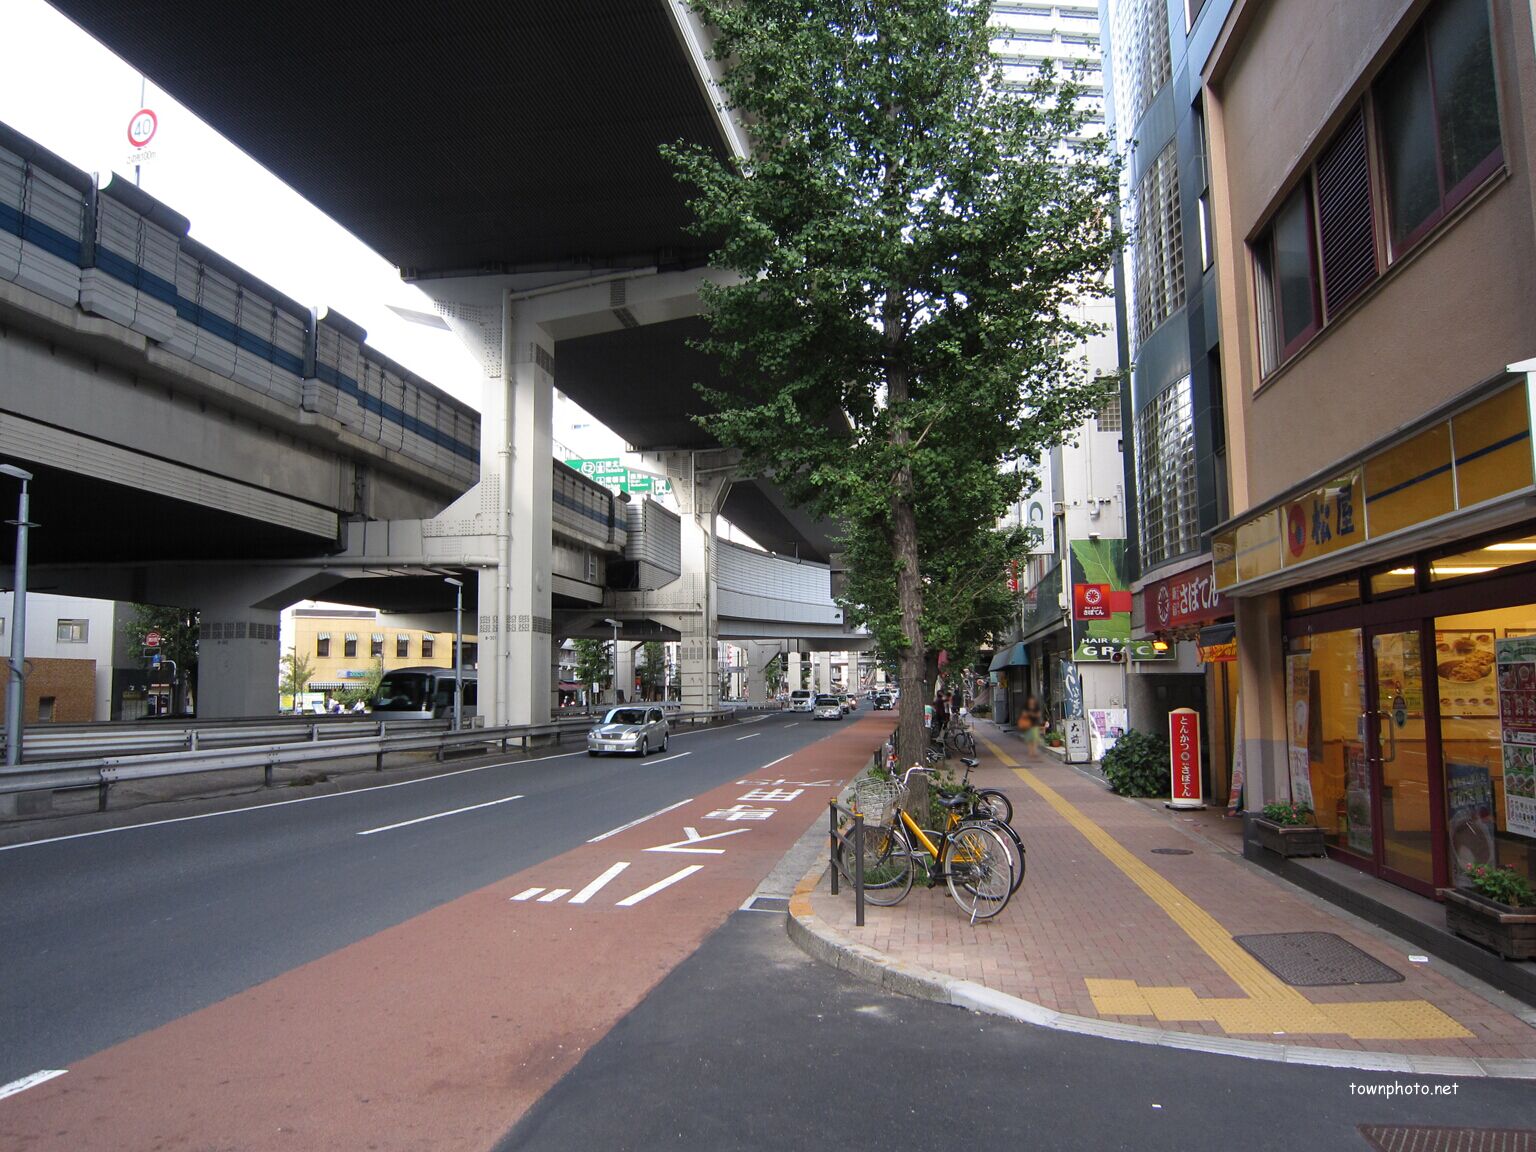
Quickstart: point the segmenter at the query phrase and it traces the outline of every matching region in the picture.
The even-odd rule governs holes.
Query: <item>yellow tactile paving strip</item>
[[[1474,1035],[1433,1004],[1420,1000],[1313,1004],[1298,990],[1284,983],[1237,944],[1217,920],[1156,871],[1135,856],[1056,791],[993,742],[983,739],[988,749],[1173,920],[1246,995],[1240,998],[1200,998],[1188,987],[1144,987],[1131,980],[1085,979],[1095,1007],[1102,1015],[1151,1016],[1163,1022],[1212,1021],[1229,1034],[1342,1034],[1356,1040],[1379,1039],[1414,1040],[1470,1038]]]

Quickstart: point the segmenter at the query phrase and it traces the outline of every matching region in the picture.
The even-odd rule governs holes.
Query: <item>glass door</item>
[[[1438,748],[1430,745],[1432,701],[1425,700],[1423,632],[1419,629],[1392,625],[1370,630],[1365,711],[1363,718],[1365,764],[1360,772],[1370,803],[1375,850],[1367,852],[1363,841],[1354,849],[1372,857],[1380,872],[1393,881],[1432,895],[1443,846],[1433,830],[1439,825]]]

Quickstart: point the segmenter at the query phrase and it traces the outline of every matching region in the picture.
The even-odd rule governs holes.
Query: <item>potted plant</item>
[[[1465,871],[1471,889],[1443,889],[1449,931],[1487,947],[1509,961],[1536,958],[1536,893],[1529,882],[1512,868],[1482,864],[1468,867]]]
[[[1305,804],[1290,802],[1277,802],[1265,805],[1260,816],[1254,818],[1252,824],[1258,841],[1263,847],[1284,857],[1325,855],[1323,830],[1315,825],[1312,808]]]

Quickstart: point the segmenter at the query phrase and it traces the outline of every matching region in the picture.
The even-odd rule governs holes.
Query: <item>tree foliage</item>
[[[665,647],[662,641],[648,641],[643,644],[636,672],[640,684],[642,699],[650,701],[661,700],[665,676]]]
[[[694,194],[695,230],[715,243],[714,264],[739,274],[739,282],[703,290],[711,334],[700,346],[719,359],[728,387],[705,391],[712,410],[703,422],[724,443],[742,449],[745,471],[769,471],[790,500],[847,525],[847,542],[859,565],[854,596],[901,665],[900,751],[904,762],[917,760],[922,744],[923,677],[929,646],[944,627],[971,628],[958,614],[987,607],[980,568],[1007,555],[1009,541],[991,533],[1030,477],[1003,464],[1035,459],[1100,405],[1104,394],[1074,351],[1092,331],[1078,305],[1100,294],[1118,239],[1111,224],[1116,182],[1103,139],[1078,140],[1085,122],[1074,85],[1045,70],[1023,90],[1009,90],[990,47],[990,3],[949,0],[691,0],[714,31],[726,97],[751,134],[751,156],[742,162],[682,144],[665,150]]]
[[[610,678],[612,668],[609,656],[609,644],[595,639],[579,638],[575,640],[576,664],[576,679],[587,689],[593,684],[606,685]]]
[[[280,694],[292,697],[295,709],[299,708],[301,694],[307,690],[307,685],[314,672],[313,665],[308,655],[299,655],[295,650],[282,655],[280,663],[281,672],[279,688]]]
[[[336,692],[336,699],[346,708],[350,708],[360,700],[367,704],[376,699],[385,671],[383,658],[375,656],[370,664],[365,677]]]

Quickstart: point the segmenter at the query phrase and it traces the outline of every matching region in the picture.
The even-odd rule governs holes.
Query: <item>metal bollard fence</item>
[[[830,894],[836,897],[839,893],[839,871],[837,852],[840,844],[851,844],[854,858],[854,879],[856,914],[856,926],[863,927],[865,921],[864,861],[864,820],[862,814],[844,807],[833,799],[829,804],[829,861],[831,869]],[[839,829],[838,818],[840,812],[852,818],[852,836],[847,836]]]

